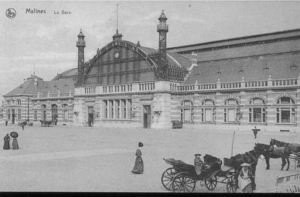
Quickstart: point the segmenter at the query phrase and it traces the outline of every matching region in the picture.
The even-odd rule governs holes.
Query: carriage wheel
[[[190,177],[188,173],[184,172],[177,174],[174,178],[172,182],[172,191],[175,192],[185,192],[189,193],[194,191],[196,183],[196,181]]]
[[[205,179],[205,184],[208,190],[214,190],[217,184],[217,180],[216,176],[214,176],[209,179]]]
[[[237,182],[234,175],[233,175],[229,177],[227,181],[226,188],[229,193],[235,193],[237,189]]]
[[[173,179],[176,174],[176,172],[174,168],[168,168],[162,175],[161,180],[162,184],[167,190],[171,190],[172,188],[172,183]]]

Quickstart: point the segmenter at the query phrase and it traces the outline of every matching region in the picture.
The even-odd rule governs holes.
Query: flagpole
[[[232,144],[231,153],[231,158],[233,155],[233,149],[234,139],[235,131],[233,134]]]

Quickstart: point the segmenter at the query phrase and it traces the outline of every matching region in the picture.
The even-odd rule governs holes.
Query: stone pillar
[[[75,99],[74,100],[74,107],[73,111],[77,113],[76,115],[75,113],[73,117],[74,121],[74,125],[79,126],[84,126],[85,124],[85,120],[86,116],[85,107],[85,103],[83,99],[84,98],[77,98]]]
[[[151,128],[159,129],[163,129],[164,128],[168,129],[172,128],[171,117],[171,95],[168,93],[156,93],[158,94],[154,94],[154,98],[153,111],[152,113],[154,113],[154,122],[151,126]]]
[[[267,90],[267,95],[266,93],[267,98],[267,102],[266,115],[266,122],[267,126],[274,126],[276,123],[276,107],[274,106],[272,106],[275,98],[276,96],[276,95],[272,93],[274,92],[271,90]]]
[[[216,115],[215,113],[216,117],[216,123],[217,125],[222,124],[223,124],[224,120],[224,110],[222,106],[225,105],[221,102],[223,101],[223,97],[220,95],[221,94],[217,92],[216,95],[216,109],[215,111]]]
[[[247,125],[249,121],[249,111],[248,107],[245,107],[245,105],[249,105],[249,103],[247,103],[248,99],[247,98],[247,94],[243,91],[241,91],[240,94],[241,101],[240,112],[242,114],[242,118],[239,120],[241,125]]]

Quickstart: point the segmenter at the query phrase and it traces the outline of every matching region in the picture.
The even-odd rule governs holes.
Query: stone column
[[[163,129],[165,128],[167,129],[172,128],[171,117],[171,95],[168,93],[158,93],[154,94],[154,104],[153,109],[154,109],[152,113],[154,113],[154,122],[151,126],[151,128],[159,129]]]
[[[277,95],[273,94],[273,91],[271,90],[267,90],[267,95],[266,93],[267,99],[267,104],[266,113],[266,117],[267,121],[266,119],[267,126],[274,126],[276,123],[276,107],[271,105],[273,105],[273,102],[276,96]]]
[[[224,110],[222,106],[225,105],[221,102],[223,101],[223,97],[220,95],[221,94],[217,92],[216,95],[216,104],[215,102],[216,107],[215,114],[216,112],[215,116],[216,114],[216,123],[217,125],[222,124],[223,124],[224,120]]]
[[[241,91],[240,94],[241,99],[239,100],[241,100],[240,107],[240,113],[242,114],[242,118],[240,120],[240,124],[243,125],[247,125],[249,121],[249,111],[248,107],[245,107],[245,105],[249,105],[249,103],[247,103],[248,99],[247,98],[247,94],[243,91]]]

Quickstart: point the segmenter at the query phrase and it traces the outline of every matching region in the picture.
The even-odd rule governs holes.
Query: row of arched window
[[[277,100],[276,105],[277,103],[276,112],[276,123],[295,123],[295,102],[292,98],[288,97],[282,97]],[[248,123],[265,123],[267,120],[266,103],[264,99],[258,98],[254,98],[249,101],[248,112],[249,116]],[[241,119],[243,115],[240,111],[239,103],[236,99],[230,98],[232,99],[227,99],[222,107],[223,111],[223,121],[226,123],[237,123]],[[202,100],[201,113],[201,122],[206,123],[214,123],[216,120],[216,109],[214,101],[210,99]],[[194,111],[193,102],[189,100],[186,100],[181,103],[181,121],[186,122],[194,122]]]

